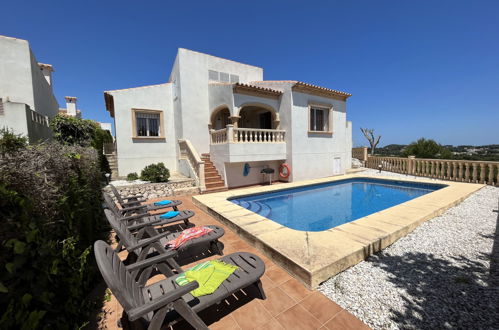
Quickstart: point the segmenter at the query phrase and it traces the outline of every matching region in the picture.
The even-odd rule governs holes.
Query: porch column
[[[229,124],[229,125],[226,126],[227,132],[227,143],[234,143],[234,125]]]
[[[240,116],[230,116],[229,118],[231,121],[232,125],[234,128],[238,128],[238,121],[240,118]]]

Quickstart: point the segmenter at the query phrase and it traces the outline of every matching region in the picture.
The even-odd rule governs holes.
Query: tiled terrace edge
[[[409,233],[422,223],[441,214],[446,210],[462,201],[469,195],[483,187],[483,184],[475,184],[443,181],[427,179],[396,179],[388,177],[374,177],[379,179],[414,182],[446,184],[447,187],[384,210],[334,228],[320,232],[298,231],[283,226],[231,202],[227,198],[286,189],[353,178],[369,178],[369,176],[360,174],[350,174],[340,176],[276,185],[226,191],[212,194],[193,196],[193,203],[228,226],[250,243],[297,278],[310,288],[314,288],[332,276],[358,263],[370,255],[383,249]]]

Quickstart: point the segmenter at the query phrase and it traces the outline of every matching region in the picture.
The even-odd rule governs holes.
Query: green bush
[[[87,298],[88,294],[100,277],[91,254],[92,245],[95,240],[106,238],[108,229],[104,224],[101,203],[101,176],[97,153],[93,148],[48,143],[23,148],[14,153],[0,155],[0,218],[2,222],[0,253],[0,328],[38,329],[72,329],[82,326],[88,319],[88,312],[92,309]]]
[[[15,134],[11,129],[5,127],[0,130],[0,154],[4,155],[8,153],[12,153],[18,150],[27,146],[27,138],[19,134]]]
[[[130,172],[127,176],[127,180],[129,181],[133,181],[139,179],[139,177],[137,173],[135,172],[131,173]]]
[[[153,164],[149,165],[144,168],[141,173],[141,179],[143,180],[157,183],[158,182],[167,182],[170,176],[169,170],[165,167],[164,163],[160,162],[161,163]]]
[[[452,158],[452,153],[446,148],[441,145],[435,141],[431,139],[420,138],[416,141],[408,145],[403,151],[403,155],[406,157],[412,155],[418,158],[441,158],[448,159]]]
[[[102,129],[98,123],[94,121],[85,119],[77,118],[65,115],[57,115],[51,120],[50,125],[54,133],[54,138],[62,144],[82,146],[91,146],[98,151],[99,165],[102,173],[111,173],[111,171],[108,160],[102,152],[104,143],[111,142],[114,140],[108,131]]]

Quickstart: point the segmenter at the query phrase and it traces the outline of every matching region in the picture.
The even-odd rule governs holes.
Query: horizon
[[[432,139],[443,145],[487,145],[499,143],[499,41],[499,3],[494,1],[471,2],[453,1],[429,2],[360,1],[353,3],[309,3],[303,8],[296,1],[280,2],[225,3],[218,1],[203,4],[149,2],[145,4],[123,1],[72,3],[54,1],[49,3],[9,3],[4,5],[3,12],[22,12],[30,20],[20,20],[18,15],[6,15],[0,22],[0,34],[28,41],[37,61],[54,65],[54,92],[61,107],[65,107],[64,96],[76,96],[84,118],[105,122],[113,122],[104,106],[103,91],[166,83],[178,48],[184,48],[264,68],[264,80],[295,80],[351,93],[347,103],[347,119],[353,122],[353,146],[368,144],[358,128],[374,128],[376,135],[382,135],[380,147],[392,144],[409,144],[421,137]]]

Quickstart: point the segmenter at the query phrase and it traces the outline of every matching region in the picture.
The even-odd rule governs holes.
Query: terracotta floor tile
[[[232,314],[238,325],[243,329],[253,329],[257,327],[261,326],[271,321],[272,317],[258,300],[255,299],[234,311]]]
[[[234,329],[241,329],[235,320],[232,316],[233,315],[227,315],[218,321],[209,325],[210,330],[216,330],[221,329],[219,330]]]
[[[293,278],[280,285],[279,285],[282,290],[296,301],[299,302],[309,295],[313,292],[305,287],[302,283],[297,280]]]
[[[294,329],[301,330],[312,330],[319,329],[322,324],[311,314],[300,305],[296,305],[282,313],[276,317],[278,321],[285,329],[290,330]]]
[[[343,311],[339,313],[324,325],[329,329],[332,330],[350,330],[371,329],[361,321],[347,311],[343,310]]]
[[[326,322],[343,310],[343,308],[328,298],[318,291],[314,291],[314,292],[301,301],[300,305],[310,312],[315,317],[324,324]]]
[[[271,321],[256,329],[263,330],[285,330],[276,319],[272,319]]]
[[[263,286],[264,291],[266,292],[271,289],[277,286],[269,277],[264,274],[261,278],[261,279]]]
[[[278,285],[279,285],[291,279],[292,277],[284,270],[278,266],[275,266],[268,269],[266,269],[265,273],[272,281]]]
[[[272,289],[265,292],[267,299],[261,302],[262,304],[272,316],[276,317],[275,316],[288,309],[297,303],[292,299],[278,287]]]

